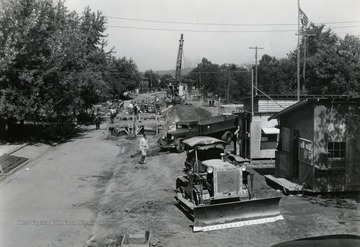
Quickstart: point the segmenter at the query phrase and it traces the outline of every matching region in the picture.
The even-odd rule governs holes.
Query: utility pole
[[[304,94],[305,90],[305,86],[306,72],[305,74],[306,70],[306,61],[307,45],[307,38],[311,36],[316,36],[316,34],[303,34],[304,40],[304,56],[303,60],[304,58],[303,65],[303,86],[302,90]]]
[[[249,49],[255,49],[255,87],[258,88],[257,81],[258,76],[257,75],[257,59],[258,49],[265,49],[261,47],[257,47],[257,46],[255,47],[249,47]],[[257,89],[255,92],[256,97],[258,93],[257,94]]]
[[[229,97],[230,99],[229,95],[230,89],[229,91],[230,87],[230,73],[228,70],[227,75],[227,94],[226,92],[227,96],[227,102],[229,105]]]
[[[150,74],[151,72],[150,77],[150,91],[152,91],[152,82],[153,72],[154,71],[150,70]]]
[[[297,100],[300,101],[300,19],[299,14],[300,4],[299,0],[298,1],[298,35],[297,33],[298,37],[297,54]]]
[[[197,89],[199,90],[199,88],[201,84],[201,68],[202,64],[199,68],[199,77]]]
[[[254,114],[254,82],[253,69],[251,69],[251,115],[253,118]]]

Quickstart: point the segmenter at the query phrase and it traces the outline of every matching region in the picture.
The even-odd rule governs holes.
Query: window
[[[187,129],[190,127],[186,124],[177,124],[176,127],[178,129]]]
[[[270,149],[276,149],[278,140],[278,136],[279,130],[275,128],[262,128],[261,139],[261,143],[260,148],[261,150]]]
[[[346,152],[346,143],[344,142],[328,142],[328,158],[345,158]]]
[[[190,126],[190,130],[192,130],[197,129],[197,125],[195,124],[191,124]]]

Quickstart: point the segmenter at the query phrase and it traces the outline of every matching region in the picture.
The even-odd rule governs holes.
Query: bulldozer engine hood
[[[238,168],[234,165],[226,161],[222,161],[221,159],[212,159],[208,160],[202,161],[202,165],[203,165],[207,167],[212,167],[216,169],[234,169]]]

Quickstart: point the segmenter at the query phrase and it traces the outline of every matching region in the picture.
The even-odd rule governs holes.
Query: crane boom
[[[177,59],[176,64],[175,78],[178,80],[180,79],[181,69],[182,61],[183,45],[184,40],[183,39],[183,34],[181,34],[181,37],[179,41],[179,47]]]

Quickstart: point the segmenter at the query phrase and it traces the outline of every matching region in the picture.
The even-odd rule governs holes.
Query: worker
[[[134,104],[133,109],[133,114],[135,118],[135,120],[138,120],[138,116],[139,110],[140,110],[138,105],[136,104]]]
[[[133,109],[134,105],[132,100],[128,106],[128,110],[129,114],[133,114]]]
[[[237,130],[235,131],[234,135],[236,139],[236,155],[239,156],[240,156],[241,150],[242,141],[243,137],[243,132],[241,128],[241,126],[238,126]]]
[[[96,129],[100,129],[101,118],[100,114],[100,110],[98,107],[97,110],[95,114],[94,115],[95,118],[94,121],[96,128]]]
[[[140,148],[141,154],[142,156],[140,162],[139,160],[139,164],[145,164],[146,153],[147,153],[148,148],[147,135],[145,134],[143,134],[143,136],[140,141]]]
[[[114,122],[114,120],[117,114],[117,110],[113,108],[111,109],[110,110],[110,123],[113,124]]]

